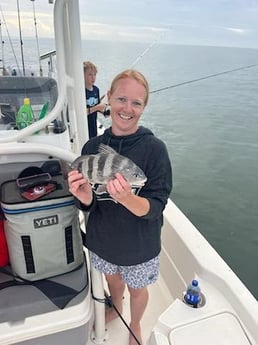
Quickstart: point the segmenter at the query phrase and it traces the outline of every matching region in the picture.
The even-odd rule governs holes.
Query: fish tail
[[[68,174],[72,169],[70,164],[63,160],[60,160],[60,165],[62,174],[65,180],[66,179],[68,178]]]

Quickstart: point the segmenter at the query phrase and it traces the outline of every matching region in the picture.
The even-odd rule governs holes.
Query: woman
[[[126,70],[115,77],[108,92],[108,99],[111,111],[112,126],[105,130],[103,135],[90,139],[83,147],[82,154],[97,154],[100,142],[108,145],[122,155],[131,159],[143,170],[147,178],[145,185],[135,193],[124,177],[118,172],[113,180],[107,183],[108,199],[93,193],[91,186],[78,171],[70,171],[68,180],[71,193],[79,200],[81,209],[89,212],[86,234],[86,247],[90,250],[91,263],[98,270],[105,274],[112,300],[117,309],[122,313],[122,299],[126,284],[130,295],[131,320],[130,328],[142,345],[140,323],[148,301],[148,293],[147,286],[157,281],[159,268],[159,255],[161,248],[160,232],[163,221],[162,213],[172,188],[172,172],[170,162],[165,144],[160,140],[149,130],[139,125],[138,123],[148,101],[149,89],[146,79],[140,72],[133,70]],[[117,317],[115,310],[111,308],[106,315],[106,323]],[[131,335],[128,344],[133,345],[137,344]]]

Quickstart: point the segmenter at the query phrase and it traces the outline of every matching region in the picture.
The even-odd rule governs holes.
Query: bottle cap
[[[30,98],[24,98],[24,105],[30,105]]]
[[[192,280],[192,285],[194,286],[198,286],[198,281],[196,280]]]

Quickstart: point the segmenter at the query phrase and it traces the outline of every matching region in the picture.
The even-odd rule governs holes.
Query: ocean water
[[[92,41],[82,41],[83,60],[92,60],[98,67],[97,84],[103,94],[107,91],[112,78],[120,71],[132,66],[145,74],[150,84],[151,93],[149,103],[142,117],[141,123],[149,128],[166,143],[173,166],[174,186],[171,198],[199,230],[247,286],[256,298],[258,298],[258,182],[258,64],[258,50],[234,48],[189,46],[135,43]],[[24,50],[25,64],[38,69],[36,44],[34,40],[24,40]],[[40,44],[40,53],[42,54],[54,48],[54,40],[41,39]],[[239,70],[192,82],[194,80],[235,69]],[[5,48],[6,66],[12,54]],[[14,44],[19,49],[19,41]],[[162,87],[167,89],[158,92]],[[110,124],[107,119],[104,124]],[[256,65],[248,68],[241,67]],[[174,86],[182,83],[186,84]]]

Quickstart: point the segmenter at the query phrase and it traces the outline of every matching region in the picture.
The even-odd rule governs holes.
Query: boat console
[[[58,95],[57,84],[54,79],[46,77],[11,77],[5,76],[0,78],[0,129],[15,129],[15,120],[16,114],[23,103],[23,98],[30,98],[31,102],[31,106],[34,113],[35,120],[38,120],[39,114],[44,104],[49,103],[49,111],[53,108],[56,103]]]

